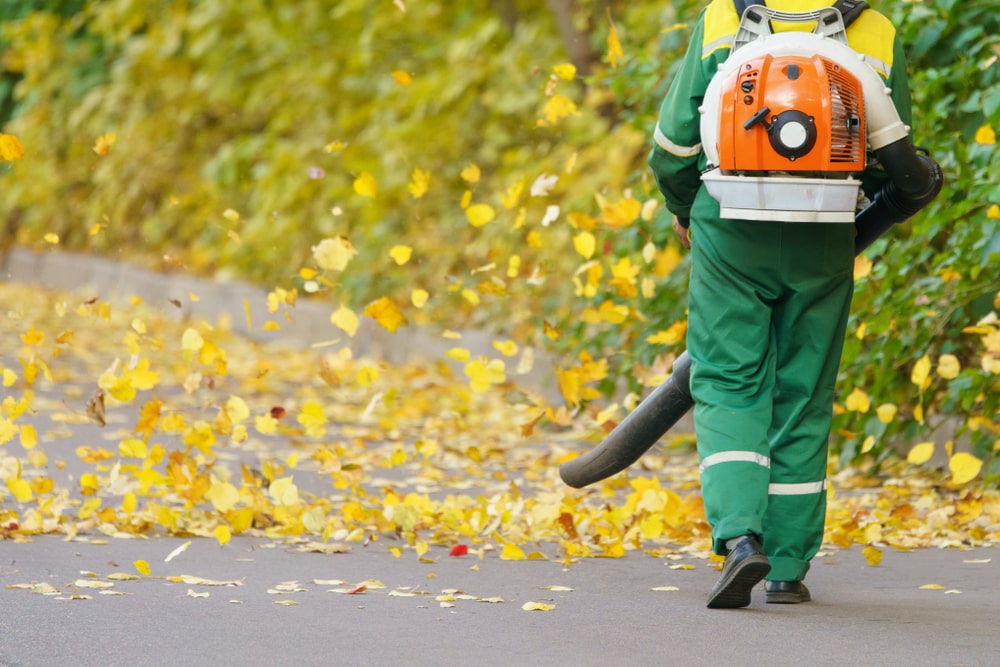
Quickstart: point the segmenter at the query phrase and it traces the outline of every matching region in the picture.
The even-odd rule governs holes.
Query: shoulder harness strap
[[[839,10],[842,17],[845,28],[851,25],[860,15],[864,11],[869,8],[869,4],[864,0],[836,0],[833,7]],[[747,8],[753,5],[764,5],[765,3],[761,0],[734,0],[734,4],[737,16],[741,17]]]

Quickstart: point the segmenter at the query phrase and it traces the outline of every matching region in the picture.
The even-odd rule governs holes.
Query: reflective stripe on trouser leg
[[[764,521],[764,549],[772,564],[768,579],[777,580],[802,580],[822,543],[826,506],[825,479],[828,460],[828,447],[835,384],[853,287],[853,230],[839,225],[790,225],[784,240],[788,249],[800,248],[783,257],[784,279],[797,289],[775,305],[775,390],[773,396],[774,414],[768,436],[772,463],[768,505]],[[817,264],[824,272],[817,276]]]
[[[703,463],[702,492],[706,516],[713,529],[713,547],[716,553],[726,554],[725,540],[749,533],[762,536],[770,480],[768,432],[773,417],[770,396],[773,385],[774,350],[772,346],[771,297],[766,283],[777,277],[776,253],[780,252],[780,224],[717,220],[717,203],[713,216],[703,188],[693,208],[688,350],[692,360],[691,388],[695,403],[694,417],[699,455]]]

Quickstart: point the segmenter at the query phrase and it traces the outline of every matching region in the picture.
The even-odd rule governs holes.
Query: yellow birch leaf
[[[468,363],[471,359],[471,352],[465,348],[455,347],[448,350],[445,354],[446,357],[461,363]]]
[[[889,424],[894,420],[898,410],[897,406],[891,403],[884,403],[878,407],[876,411],[878,418],[882,423]]]
[[[920,465],[926,462],[933,456],[935,449],[935,442],[923,442],[912,447],[907,456],[907,461],[912,464],[916,465]]]
[[[575,76],[577,71],[575,65],[568,63],[553,66],[553,71],[556,76],[564,80],[572,80]]]
[[[255,429],[260,433],[266,435],[272,434],[276,432],[278,421],[270,415],[264,415],[255,417]]]
[[[48,243],[53,245],[57,245],[60,240],[59,235],[53,232],[49,232],[44,235],[43,239]]]
[[[356,334],[360,322],[358,317],[352,309],[342,306],[330,316],[330,322],[352,337]]]
[[[413,77],[410,73],[400,70],[396,70],[392,72],[393,79],[399,84],[403,86],[407,86],[413,83]]]
[[[421,308],[425,305],[429,298],[429,294],[425,289],[415,288],[411,292],[411,303],[417,308]]]
[[[925,388],[928,380],[931,366],[931,361],[928,355],[924,354],[915,364],[911,373],[911,382],[922,390]]]
[[[293,482],[293,477],[290,476],[277,479],[272,482],[268,488],[268,495],[278,504],[286,506],[292,506],[298,504],[299,500],[299,496],[297,487]]]
[[[33,424],[22,424],[19,430],[20,442],[23,449],[28,450],[32,450],[37,446],[38,440],[36,429]]]
[[[401,266],[406,264],[410,259],[412,255],[412,248],[404,245],[396,245],[391,248],[389,253],[391,257],[396,263],[396,264]]]
[[[192,328],[188,328],[183,332],[181,346],[183,351],[188,352],[198,352],[204,345],[204,339],[198,331]]]
[[[418,199],[422,198],[427,192],[429,188],[430,173],[416,167],[411,175],[411,179],[408,185],[408,190],[413,198]]]
[[[221,546],[225,546],[231,539],[231,531],[228,525],[220,524],[214,529],[213,534]]]
[[[481,177],[481,172],[479,167],[474,164],[470,164],[461,171],[460,175],[463,180],[470,183],[477,183]]]
[[[501,560],[526,560],[526,555],[522,549],[516,545],[510,542],[506,542],[501,552],[500,557]]]
[[[524,181],[522,179],[508,187],[500,196],[500,200],[503,207],[507,209],[511,209],[517,206],[524,186]]]
[[[305,427],[308,434],[313,437],[321,437],[325,432],[325,425],[328,420],[321,406],[316,401],[306,401],[303,405],[297,419],[300,424]]]
[[[632,197],[627,197],[617,202],[609,202],[603,201],[603,198],[598,198],[599,205],[602,213],[602,222],[607,226],[615,228],[622,228],[630,226],[640,215],[642,206],[640,202]]]
[[[239,492],[235,486],[227,482],[215,482],[204,494],[205,499],[212,503],[214,509],[219,512],[227,512],[235,508],[236,503],[240,500]]]
[[[983,145],[994,145],[996,142],[996,135],[994,130],[989,124],[985,124],[977,129],[975,136],[976,143]]]
[[[133,565],[137,572],[138,572],[142,575],[147,576],[150,574],[150,567],[147,561],[141,559],[133,561]]]
[[[371,198],[375,198],[377,194],[377,181],[369,172],[363,172],[353,183],[354,192],[361,196]]]
[[[864,255],[859,255],[855,258],[854,265],[854,280],[860,280],[870,275],[873,266],[871,261]]]
[[[23,147],[19,140],[16,136],[7,134],[0,133],[0,161],[14,161],[23,157],[24,153]]]
[[[94,152],[101,156],[106,156],[110,151],[110,147],[116,142],[116,135],[113,133],[107,133],[98,137],[93,148]]]
[[[495,212],[493,208],[486,204],[478,204],[469,206],[466,210],[467,219],[473,227],[480,227],[492,221],[495,217]]]
[[[988,209],[986,214],[989,219],[1000,219],[1000,205],[994,203],[990,205]]]
[[[313,256],[320,268],[325,270],[344,271],[350,260],[357,254],[357,250],[347,238],[340,236],[340,237],[324,239],[317,245],[312,248]]]
[[[944,585],[931,583],[933,584],[926,584],[919,587],[919,589],[924,590],[945,590],[947,587]]]
[[[577,109],[575,103],[565,95],[557,94],[550,97],[545,104],[542,112],[549,124],[556,124],[561,120],[572,115],[578,115]]]
[[[529,611],[550,611],[556,608],[556,604],[547,604],[539,602],[533,602],[529,601],[522,606],[522,610]]]
[[[589,231],[584,231],[573,237],[573,243],[575,249],[583,258],[590,260],[596,250],[596,238]]]
[[[914,419],[920,424],[924,424],[924,411],[922,405],[918,404],[914,409]]]
[[[608,61],[612,68],[616,68],[619,62],[624,59],[624,54],[618,33],[613,22],[610,26],[608,37],[607,36]]]
[[[8,488],[18,502],[23,503],[30,502],[34,496],[30,485],[28,481],[18,478],[7,478],[6,483]]]
[[[972,454],[964,452],[960,452],[953,455],[949,461],[949,469],[952,474],[952,481],[957,484],[965,484],[978,476],[984,462]]]
[[[939,358],[937,370],[937,374],[942,378],[946,380],[951,380],[958,376],[961,369],[960,362],[954,355],[948,354],[944,354]]]
[[[408,325],[408,321],[394,301],[384,296],[366,306],[363,312],[365,316],[372,317],[381,326],[390,332],[395,332],[399,327]]]
[[[871,566],[876,566],[881,563],[883,554],[882,550],[873,546],[867,546],[862,551],[868,565]]]
[[[517,354],[518,350],[518,345],[513,341],[508,340],[504,341],[493,341],[492,346],[498,351],[505,356],[513,356]]]
[[[851,411],[863,413],[867,413],[870,408],[870,399],[865,391],[856,387],[847,398],[845,402],[846,408]]]
[[[860,451],[863,454],[870,452],[874,447],[876,443],[876,439],[874,435],[868,435],[863,442]]]
[[[471,289],[466,288],[461,291],[462,296],[471,304],[475,306],[479,305],[480,301],[479,294],[475,291]]]
[[[143,440],[136,438],[126,438],[120,442],[118,449],[119,455],[125,458],[134,458],[144,460],[148,454],[148,449],[146,444]]]

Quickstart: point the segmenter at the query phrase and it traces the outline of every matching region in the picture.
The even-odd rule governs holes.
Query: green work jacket
[[[663,102],[654,135],[654,146],[649,155],[649,163],[669,210],[679,218],[690,218],[692,206],[701,184],[700,174],[708,166],[701,142],[699,109],[711,78],[729,55],[740,20],[732,0],[712,0],[699,15],[688,50]],[[869,63],[884,79],[902,121],[909,126],[911,122],[910,95],[904,55],[894,26],[885,16],[872,9],[866,9],[847,29],[848,42],[853,49],[866,56]],[[835,0],[767,0],[767,6],[781,11],[802,12],[833,5]],[[862,179],[862,187],[870,197],[886,177],[880,167],[870,162]],[[777,24],[774,30],[809,29],[808,25]]]

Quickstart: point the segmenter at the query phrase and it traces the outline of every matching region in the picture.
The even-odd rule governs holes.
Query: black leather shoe
[[[751,591],[765,576],[770,570],[770,564],[756,539],[750,534],[740,539],[726,557],[720,578],[711,591],[707,603],[708,608],[739,608],[749,606],[751,599]]]
[[[766,603],[789,604],[797,604],[810,601],[811,597],[808,589],[802,581],[769,581],[765,583]]]

